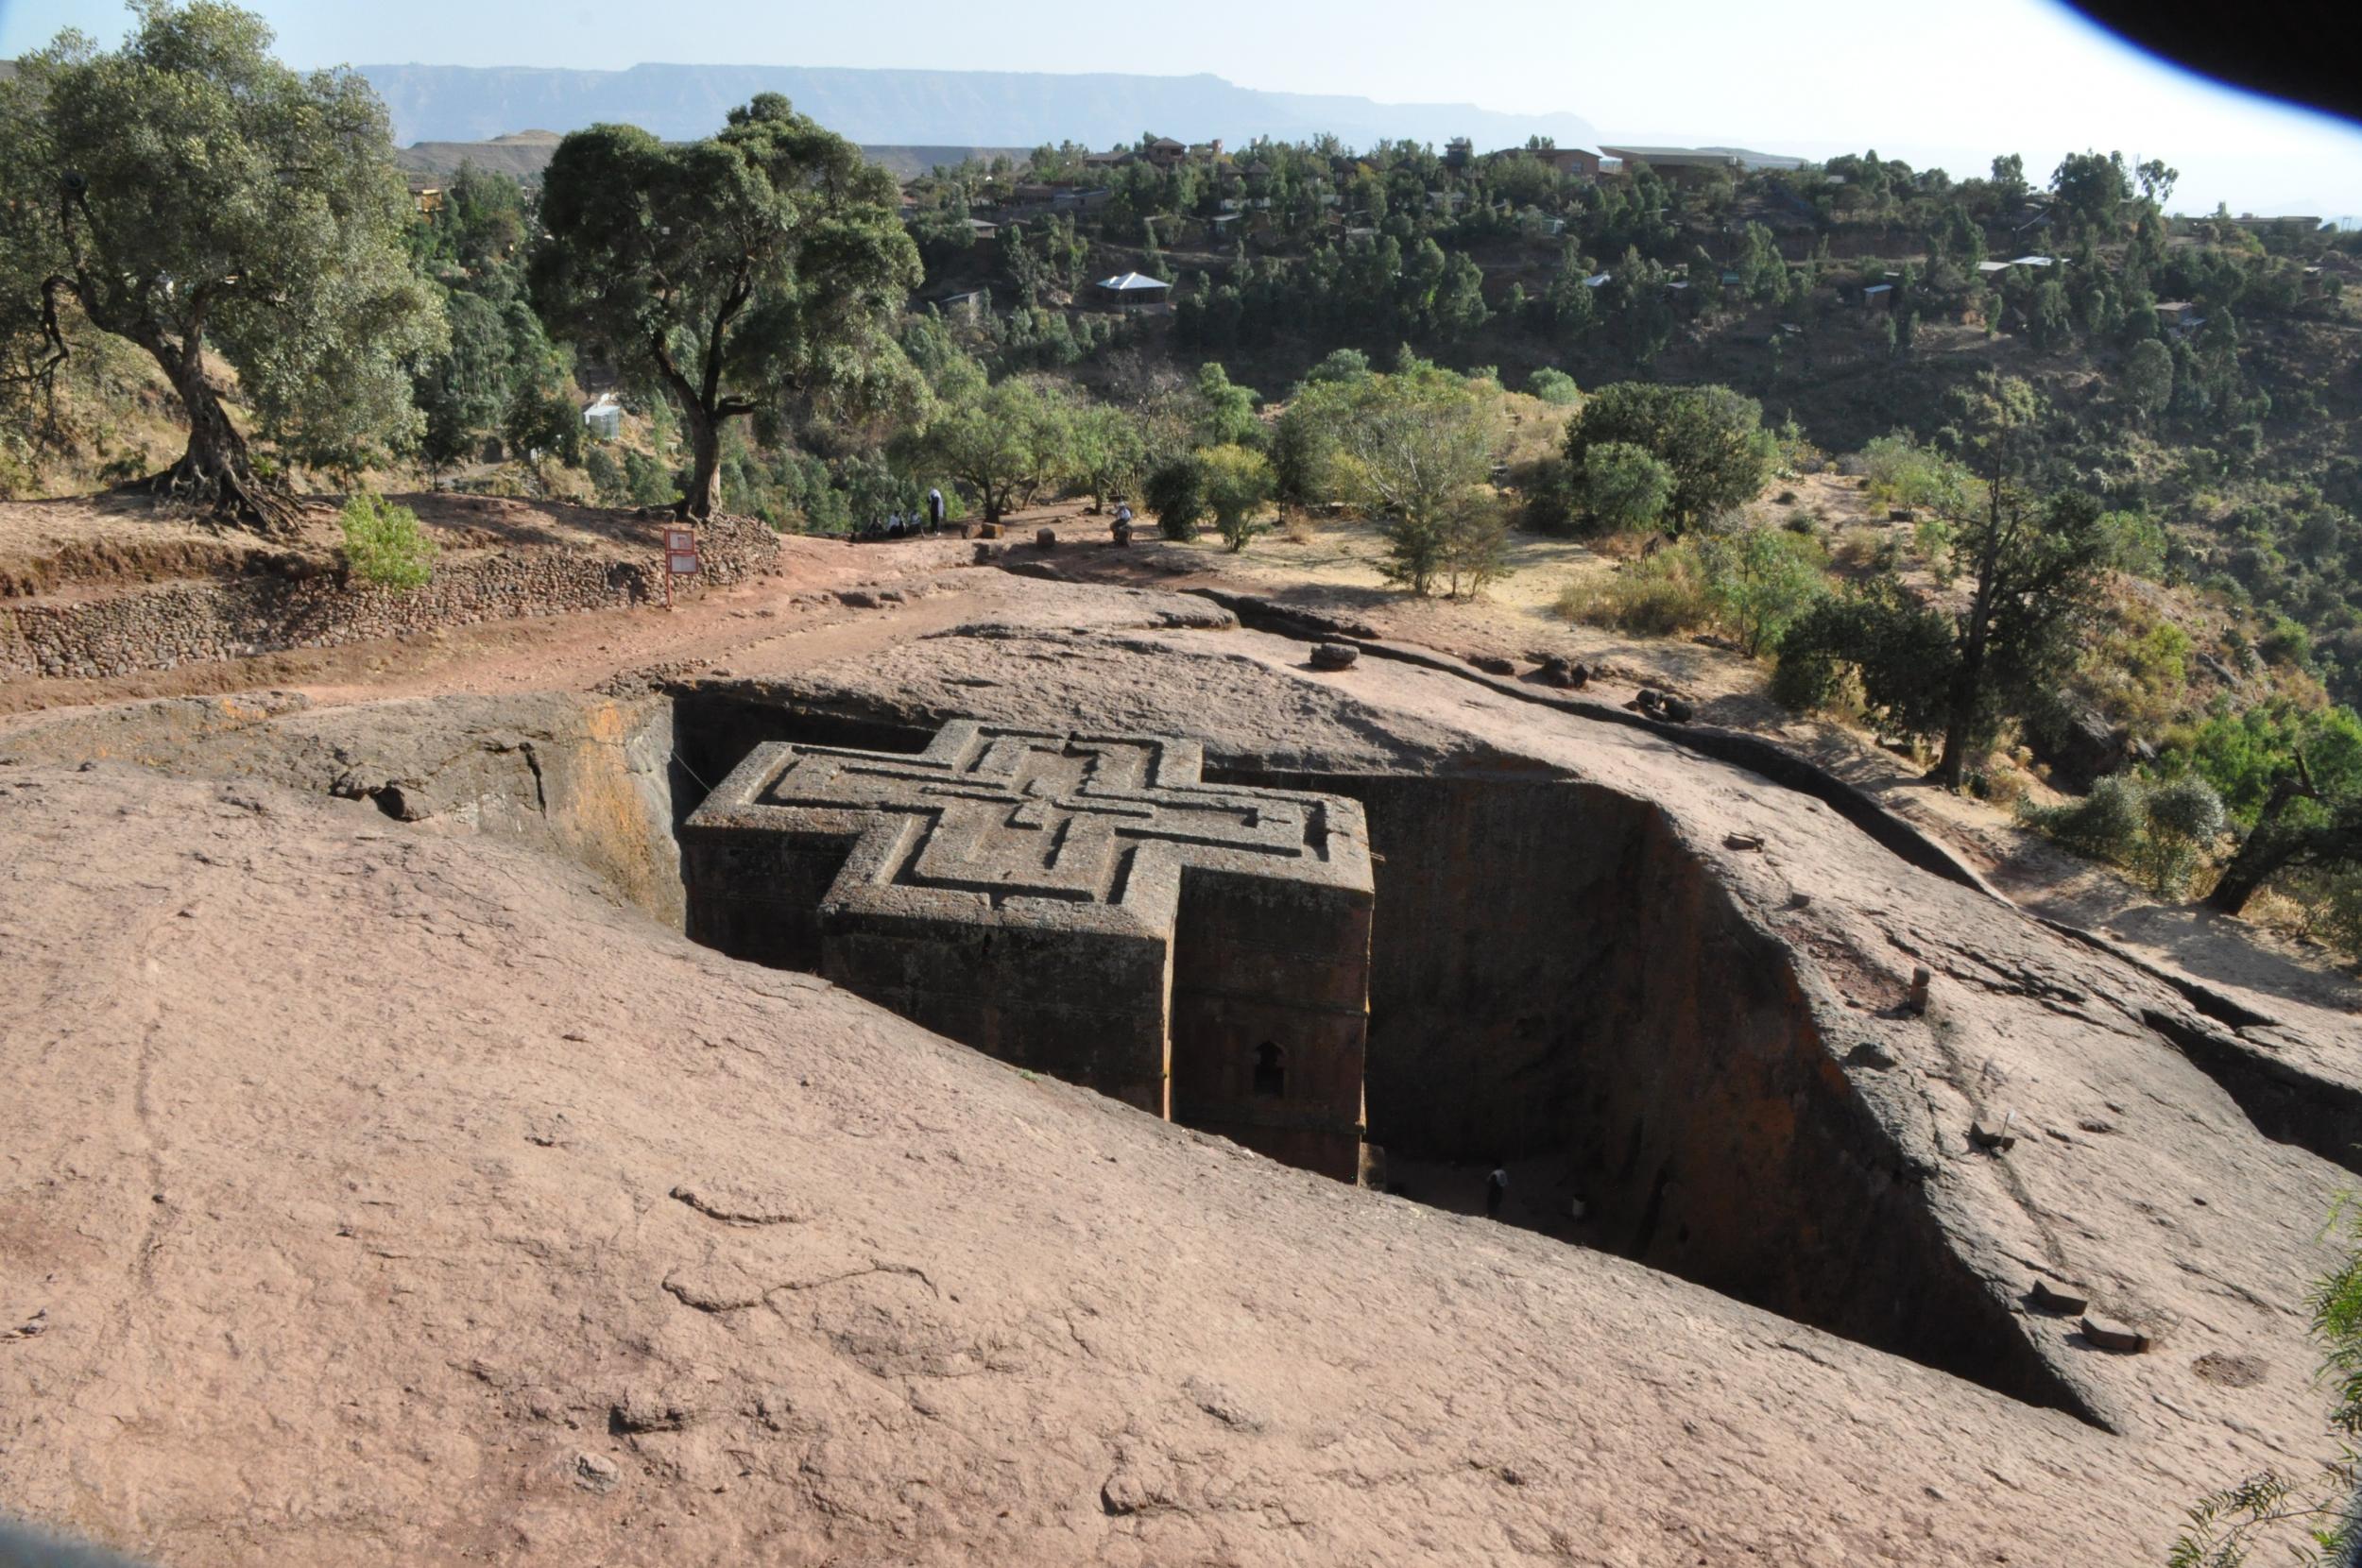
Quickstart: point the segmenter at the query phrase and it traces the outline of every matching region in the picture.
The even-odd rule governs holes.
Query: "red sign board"
[[[682,527],[665,529],[665,547],[668,554],[682,553],[693,553],[697,549],[694,529]]]

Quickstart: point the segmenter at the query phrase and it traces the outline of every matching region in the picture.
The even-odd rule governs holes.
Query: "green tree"
[[[763,94],[731,113],[719,135],[687,145],[667,145],[637,128],[605,125],[567,136],[544,175],[541,217],[548,235],[531,265],[535,301],[554,329],[588,351],[611,353],[662,388],[681,412],[692,465],[681,515],[707,517],[719,505],[722,430],[729,421],[816,402],[864,408],[910,396],[916,381],[889,332],[903,298],[921,279],[916,251],[898,219],[896,181],[852,145],[795,111],[783,95]]]
[[[70,306],[100,332],[128,340],[153,359],[173,388],[190,430],[182,457],[149,483],[260,527],[291,522],[293,501],[259,478],[246,434],[232,420],[207,356],[228,362],[258,431],[299,459],[351,468],[417,433],[410,373],[444,336],[436,298],[411,266],[404,241],[412,213],[394,164],[385,109],[365,81],[347,72],[295,73],[271,57],[271,32],[258,17],[214,0],[138,0],[131,35],[111,53],[71,31],[21,61],[16,77],[0,84],[0,328],[38,339],[37,374],[53,374],[69,350],[61,324]]]
[[[1415,360],[1407,360],[1403,370],[1308,390],[1299,401],[1312,404],[1306,417],[1325,421],[1332,434],[1326,474],[1320,487],[1347,501],[1382,525],[1388,543],[1385,575],[1423,596],[1457,570],[1463,580],[1481,575],[1482,539],[1498,522],[1498,500],[1487,481],[1501,438],[1497,400],[1479,398],[1459,376]]]
[[[1198,446],[1248,445],[1257,442],[1261,430],[1254,410],[1261,398],[1253,389],[1233,383],[1223,365],[1209,361],[1200,366],[1194,383],[1193,438]]]
[[[1673,386],[1641,383],[1618,383],[1596,391],[1568,428],[1566,454],[1575,472],[1587,476],[1588,456],[1593,448],[1617,442],[1637,447],[1666,465],[1673,477],[1669,512],[1679,531],[1754,498],[1769,475],[1773,442],[1761,427],[1759,404],[1720,385]]]
[[[1777,647],[1786,631],[1828,591],[1821,569],[1819,546],[1812,540],[1776,528],[1748,528],[1735,535],[1707,537],[1699,547],[1709,593],[1720,620],[1750,658]]]
[[[922,432],[918,444],[926,461],[973,489],[982,503],[984,521],[997,523],[1011,506],[1023,504],[1045,486],[1071,474],[1075,468],[1075,412],[1060,388],[1033,377],[1018,377],[985,386],[980,375],[959,383]]]
[[[1156,516],[1161,533],[1169,539],[1182,543],[1195,537],[1206,510],[1202,469],[1193,453],[1182,452],[1169,458],[1151,472],[1145,484],[1143,500]]]
[[[1094,511],[1103,508],[1108,501],[1134,495],[1144,480],[1152,461],[1149,435],[1140,420],[1125,410],[1096,401],[1082,408],[1072,418],[1072,473],[1092,497]]]
[[[1582,480],[1583,501],[1598,525],[1604,530],[1639,532],[1654,528],[1663,517],[1672,496],[1674,482],[1671,469],[1642,447],[1627,442],[1604,442],[1592,446],[1586,453]]]
[[[2174,386],[2174,366],[2171,352],[2163,343],[2151,338],[2134,344],[2126,356],[2122,382],[2127,398],[2146,419],[2152,419],[2163,414],[2171,402]]]
[[[2073,232],[2097,239],[2114,238],[2120,231],[2122,212],[2131,196],[2131,186],[2121,152],[2105,155],[2088,152],[2065,155],[2054,173],[2051,183],[2055,210],[2067,219]]]
[[[1939,611],[1916,602],[1891,578],[1876,578],[1856,590],[1820,600],[1789,625],[1780,641],[1772,691],[1775,699],[1800,712],[1823,707],[1836,701],[1849,671],[1858,677],[1865,707],[1884,728],[1919,739],[1942,732],[1957,654],[1954,629]]]
[[[501,307],[482,295],[454,291],[444,298],[450,336],[447,350],[435,358],[419,379],[414,394],[424,419],[420,453],[432,470],[459,462],[471,455],[485,433],[498,427],[509,401],[513,354]]]
[[[1948,694],[1943,753],[1932,776],[1950,789],[1960,786],[1971,753],[1988,743],[2002,716],[2046,698],[2076,662],[2075,634],[2104,572],[2109,544],[2098,503],[2086,495],[2062,491],[2037,508],[2017,481],[2021,445],[2028,439],[2040,407],[2027,383],[1990,376],[1961,400],[1963,444],[1984,469],[1984,504],[1958,520],[1957,554],[1972,584],[1969,601],[1956,617],[1957,656]]]
[[[2015,201],[2027,195],[2028,184],[2025,176],[2023,156],[2018,154],[1994,156],[1991,164],[1992,183],[2006,201]]]
[[[1260,529],[1259,520],[1275,491],[1272,466],[1260,452],[1237,445],[1221,445],[1195,453],[1204,501],[1230,552],[1241,552]]]

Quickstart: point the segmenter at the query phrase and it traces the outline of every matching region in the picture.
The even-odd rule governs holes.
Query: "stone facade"
[[[651,602],[663,596],[654,548],[634,558],[556,546],[447,554],[427,585],[412,591],[380,588],[328,575],[293,579],[274,575],[197,580],[49,602],[0,603],[0,679],[31,676],[92,678],[305,648],[328,647],[471,623]],[[717,586],[738,581],[778,555],[777,537],[760,521],[730,518],[701,525],[702,581]]]
[[[916,757],[773,742],[756,748],[689,819],[681,834],[691,936],[739,958],[818,973],[941,1034],[1343,1181],[1355,1179],[1361,1150],[1373,883],[1362,809],[1343,796],[1203,784],[1198,744],[1168,737],[1098,737],[1014,729],[955,720]]]

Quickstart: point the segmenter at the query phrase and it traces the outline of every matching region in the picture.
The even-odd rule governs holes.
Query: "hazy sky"
[[[282,56],[296,65],[407,63],[620,68],[643,61],[1217,74],[1246,87],[1583,114],[1611,140],[1735,143],[1813,157],[1871,144],[1886,156],[1978,173],[1994,151],[2020,151],[2038,179],[2067,150],[2090,147],[2165,159],[2183,172],[2175,207],[2362,214],[2362,131],[2348,123],[2232,92],[2148,59],[2045,0],[1865,8],[1856,0],[1680,0],[1660,6],[1573,0],[1498,0],[1479,7],[1400,0],[1184,8],[1039,0],[1000,14],[962,0],[812,4],[809,0],[248,0],[278,27]],[[10,57],[74,25],[111,43],[126,16],[114,0],[0,0],[0,57]]]

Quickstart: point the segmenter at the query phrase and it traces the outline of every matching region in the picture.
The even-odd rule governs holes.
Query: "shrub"
[[[2056,808],[2026,810],[2028,823],[2059,843],[2089,858],[2112,861],[2133,871],[2157,897],[2178,897],[2211,853],[2228,823],[2220,796],[2202,779],[2191,774],[2160,785],[2148,785],[2131,775],[2119,775],[2102,778],[2083,800]]]
[[[2147,793],[2145,830],[2134,856],[2133,865],[2159,897],[2176,896],[2185,888],[2192,874],[2208,856],[2226,827],[2226,815],[2219,795],[2201,778],[2188,775]]]
[[[1472,595],[1508,571],[1507,551],[1508,528],[1505,509],[1496,498],[1479,495],[1446,514],[1442,522],[1441,571],[1449,596],[1456,599]]]
[[[1583,462],[1582,490],[1584,502],[1599,527],[1612,531],[1639,531],[1655,527],[1664,516],[1672,495],[1674,483],[1670,468],[1640,447],[1627,442],[1604,442],[1590,449]]]
[[[1261,528],[1260,515],[1271,500],[1275,488],[1272,466],[1259,452],[1228,443],[1195,454],[1202,496],[1229,551],[1239,553]]]
[[[1779,641],[1779,661],[1771,685],[1773,698],[1795,711],[1829,710],[1849,691],[1849,677],[1858,681],[1862,709],[1887,730],[1916,739],[1941,734],[1950,711],[1950,687],[1959,658],[1951,620],[1934,607],[1916,604],[1889,578],[1855,591],[1819,598],[1796,617]]]
[[[1143,501],[1157,517],[1160,529],[1167,539],[1185,541],[1194,538],[1207,510],[1201,469],[1194,456],[1186,454],[1169,460],[1152,471],[1143,488]]]
[[[1529,381],[1528,392],[1545,403],[1559,406],[1571,406],[1580,401],[1580,389],[1573,378],[1563,371],[1550,367],[1544,367],[1533,372]]]
[[[348,571],[353,577],[372,585],[406,590],[421,588],[430,580],[438,547],[421,526],[414,511],[368,491],[360,491],[347,498],[340,518]]]
[[[2030,808],[2024,813],[2028,824],[2051,839],[2087,858],[2120,862],[2129,859],[2138,844],[2145,818],[2142,792],[2136,779],[2121,775],[2101,778],[2083,799],[2053,808]]]
[[[1617,383],[1593,393],[1567,429],[1566,457],[1587,475],[1593,451],[1607,445],[1635,445],[1661,462],[1672,472],[1671,491],[1665,509],[1679,529],[1754,499],[1772,467],[1777,440],[1760,426],[1760,406],[1754,401],[1720,385],[1678,386],[1641,383]]]
[[[1913,531],[1914,547],[1939,584],[1948,586],[1956,575],[1953,547],[1955,535],[1952,524],[1940,515],[1920,519]]]
[[[1695,548],[1683,544],[1660,550],[1607,578],[1571,585],[1556,602],[1557,612],[1569,619],[1645,636],[1666,636],[1704,627],[1714,622],[1717,608]]]
[[[1967,503],[1972,481],[1960,464],[1930,449],[1919,445],[1906,434],[1873,438],[1860,453],[1860,466],[1869,497],[1884,504],[1954,511]]]
[[[1826,592],[1818,548],[1810,539],[1769,528],[1707,538],[1699,545],[1699,554],[1717,616],[1751,658],[1777,646],[1789,626]]]
[[[1889,548],[1887,529],[1857,524],[1846,528],[1840,532],[1833,553],[1838,560],[1858,567],[1876,566]]]

